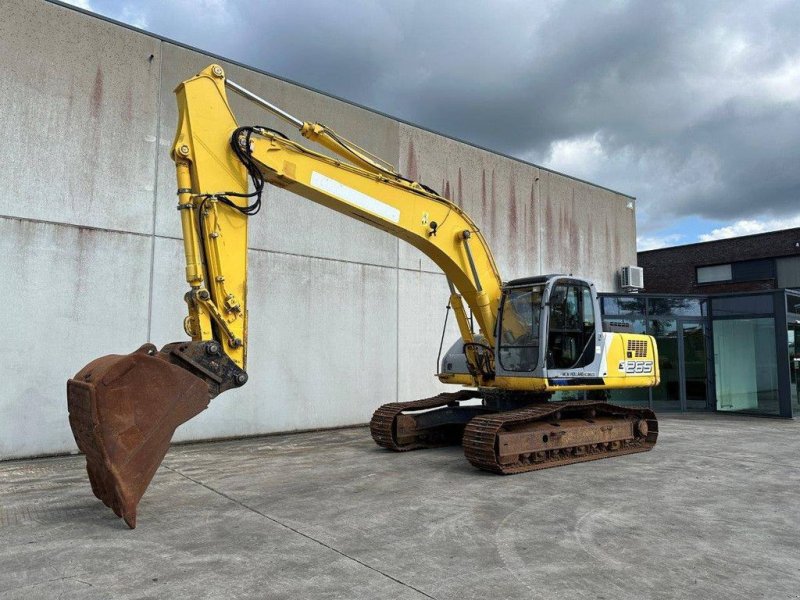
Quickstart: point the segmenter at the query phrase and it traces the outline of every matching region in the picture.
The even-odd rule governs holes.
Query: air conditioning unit
[[[625,266],[621,268],[621,286],[624,291],[632,291],[644,289],[644,285],[643,268],[636,266]]]

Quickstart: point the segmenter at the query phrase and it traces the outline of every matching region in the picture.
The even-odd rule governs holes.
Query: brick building
[[[644,293],[602,294],[603,320],[610,326],[627,326],[631,332],[653,334],[658,344],[661,381],[657,387],[649,389],[617,390],[611,394],[615,403],[649,407],[657,411],[705,411],[790,417],[800,416],[800,227],[785,230],[648,251],[638,252],[638,265],[644,269]]]
[[[649,293],[692,294],[709,294],[794,288],[800,288],[800,227],[778,231],[640,252],[638,254],[638,265],[644,269],[645,291]]]

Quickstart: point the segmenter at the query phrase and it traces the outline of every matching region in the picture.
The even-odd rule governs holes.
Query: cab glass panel
[[[504,291],[501,312],[500,334],[498,343],[500,364],[505,371],[518,371],[529,372],[534,370],[538,361],[540,343],[539,338],[539,327],[544,286],[539,285],[527,287],[515,288]]]
[[[589,365],[595,358],[595,317],[591,291],[588,286],[577,283],[557,283],[553,288],[549,300],[550,306],[547,361],[548,368],[559,369],[572,369]]]

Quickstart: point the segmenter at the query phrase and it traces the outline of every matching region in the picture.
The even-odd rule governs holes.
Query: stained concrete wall
[[[67,420],[65,380],[98,354],[130,352],[148,339],[159,345],[182,338],[184,274],[174,190],[174,169],[168,155],[176,119],[173,87],[211,62],[221,62],[231,78],[307,118],[322,121],[449,196],[471,214],[488,237],[505,278],[544,272],[570,272],[593,278],[601,290],[615,290],[615,271],[622,264],[635,264],[635,221],[628,197],[458,142],[330,97],[43,0],[4,0],[0,5],[0,50],[6,74],[0,90],[0,163],[3,167],[4,191],[0,196],[0,277],[8,291],[0,357],[0,458],[75,451]],[[263,213],[251,220],[249,384],[216,399],[205,413],[178,429],[177,440],[201,439],[363,423],[380,403],[426,396],[442,388],[433,377],[447,295],[445,278],[414,248],[372,228],[277,189],[267,189]],[[287,128],[235,96],[231,100],[239,121]],[[451,318],[446,344],[457,337]]]

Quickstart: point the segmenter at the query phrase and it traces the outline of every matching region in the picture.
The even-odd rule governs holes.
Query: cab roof
[[[511,287],[527,285],[543,284],[554,278],[565,277],[569,277],[568,275],[555,273],[557,274],[550,274],[525,277],[512,280],[506,283],[504,287]]]

